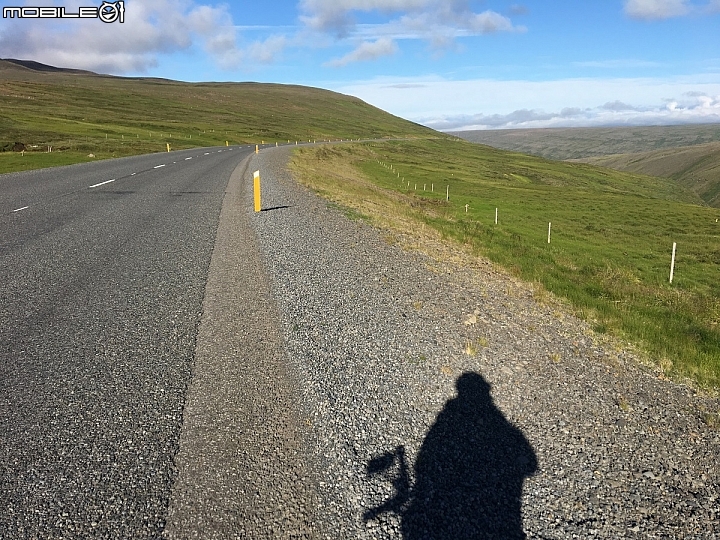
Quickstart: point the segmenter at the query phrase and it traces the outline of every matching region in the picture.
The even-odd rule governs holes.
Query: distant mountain
[[[90,71],[56,67],[29,60],[9,59],[0,59],[0,70],[13,70],[22,69],[34,72],[49,73],[65,73],[91,75],[98,75]]]
[[[720,124],[636,127],[568,128],[493,130],[450,132],[451,134],[473,142],[484,144],[498,148],[532,154],[556,160],[579,159],[614,154],[644,152],[662,149],[720,142]]]

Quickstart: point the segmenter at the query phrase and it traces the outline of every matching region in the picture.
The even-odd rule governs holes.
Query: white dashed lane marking
[[[29,206],[27,206],[13,210],[13,213],[19,212],[25,210],[29,208]]]
[[[111,180],[106,181],[96,184],[89,186],[89,188],[94,188],[110,183],[115,181],[115,179],[111,179]]]
[[[161,168],[166,166],[164,165],[166,164],[163,164],[153,167],[155,169]]]

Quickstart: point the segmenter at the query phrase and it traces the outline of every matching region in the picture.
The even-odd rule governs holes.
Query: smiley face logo
[[[103,2],[99,9],[98,15],[101,21],[108,23],[112,23],[119,20],[120,24],[124,22],[124,0],[120,0],[116,2],[111,2],[103,1]]]

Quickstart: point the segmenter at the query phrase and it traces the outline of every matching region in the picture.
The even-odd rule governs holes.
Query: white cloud
[[[638,111],[642,109],[625,103],[619,100],[614,100],[616,101],[606,103],[600,108],[605,110],[618,112],[627,111]]]
[[[457,37],[487,34],[499,32],[523,32],[525,27],[515,26],[509,18],[494,11],[488,10],[478,13],[471,10],[466,0],[301,0],[300,7],[302,13],[301,20],[309,29],[323,33],[332,34],[341,39],[357,36],[362,36],[368,39],[390,38],[397,39],[423,39],[438,47],[446,47],[452,44]],[[354,17],[363,13],[371,13],[380,18],[383,22],[367,25],[358,25]]]
[[[647,20],[660,20],[683,16],[691,14],[712,14],[720,11],[720,0],[707,0],[703,3],[694,3],[690,0],[625,0],[624,10],[627,15],[633,18]]]
[[[246,48],[247,57],[254,59],[262,63],[266,64],[274,62],[277,58],[288,45],[289,39],[282,35],[274,35],[263,41],[254,42],[247,47]]]
[[[644,19],[664,19],[686,15],[689,11],[688,0],[626,0],[624,8],[626,14],[633,18]]]
[[[321,31],[332,31],[344,36],[348,27],[355,25],[352,16],[352,12],[369,12],[378,11],[384,13],[419,11],[427,9],[431,4],[435,3],[434,0],[301,0],[300,7],[305,14],[300,19],[310,28]]]
[[[340,58],[332,60],[325,65],[333,67],[342,67],[354,62],[374,60],[383,56],[395,54],[398,50],[396,43],[392,40],[388,38],[381,38],[373,42],[363,42],[353,51]]]
[[[125,0],[125,23],[105,24],[97,20],[78,20],[62,21],[17,19],[10,21],[5,20],[0,28],[0,57],[27,58],[52,65],[85,69],[106,73],[144,72],[158,65],[158,55],[188,50],[195,46],[201,48],[223,68],[234,69],[247,62],[264,61],[274,57],[282,48],[283,41],[273,37],[264,42],[251,44],[246,51],[238,46],[238,34],[226,5],[216,7],[187,0]],[[87,2],[55,2],[69,8]]]

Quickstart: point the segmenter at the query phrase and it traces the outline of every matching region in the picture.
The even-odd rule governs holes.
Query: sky
[[[123,22],[105,23],[98,19],[0,18],[0,58],[17,58],[117,75],[160,77],[185,81],[252,81],[307,85],[347,93],[398,116],[441,130],[720,123],[720,0],[294,0],[218,2],[198,0],[125,0]],[[100,6],[103,0],[0,0],[1,7],[65,7],[65,13],[78,13],[79,6]]]

